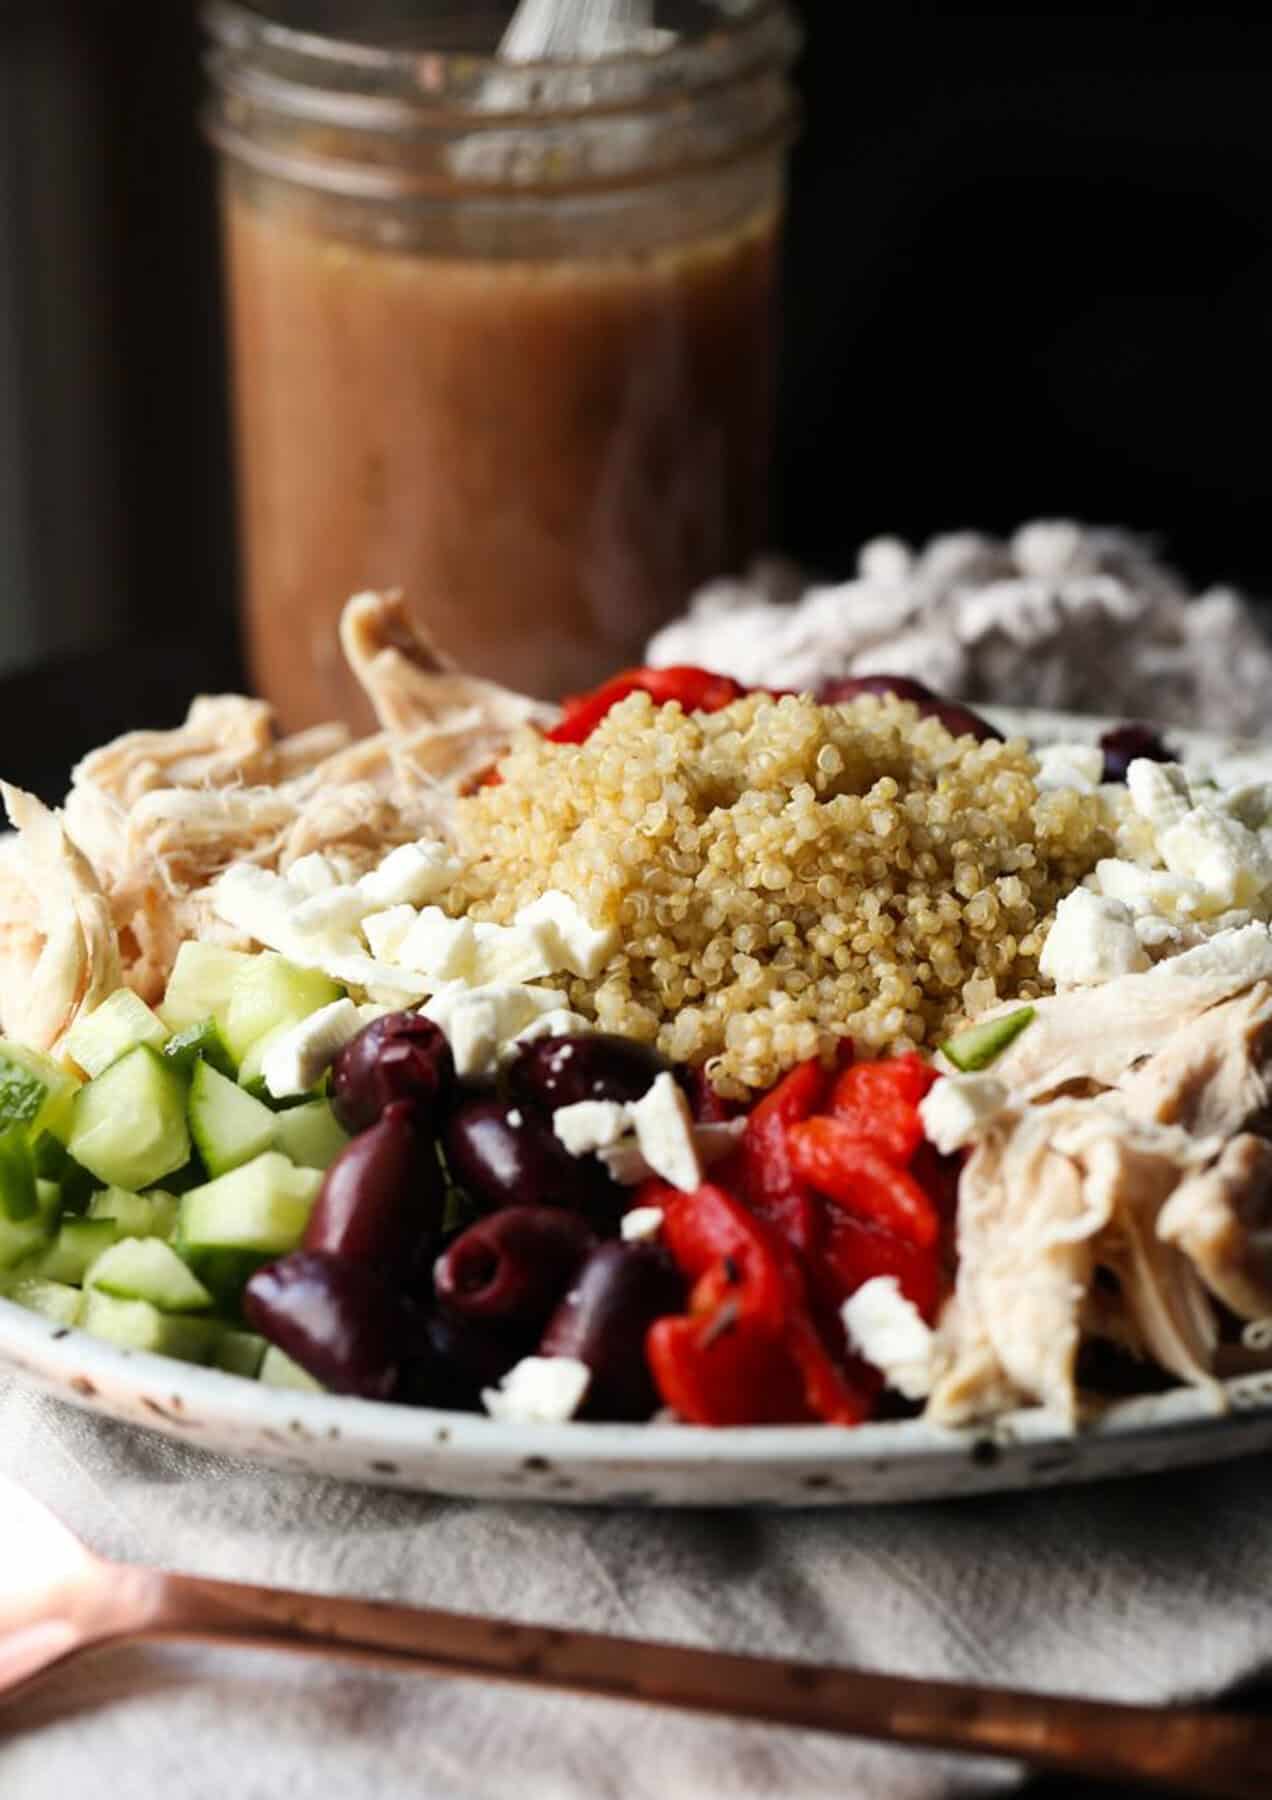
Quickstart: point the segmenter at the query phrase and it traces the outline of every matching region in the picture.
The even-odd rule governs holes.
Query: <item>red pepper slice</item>
[[[637,668],[622,671],[591,692],[565,700],[562,719],[545,734],[553,742],[578,744],[586,740],[612,707],[633,692],[646,691],[658,705],[678,700],[685,712],[719,710],[742,696],[745,689],[733,679],[688,664],[659,669]]]
[[[730,1333],[749,1334],[767,1344],[773,1386],[761,1385],[753,1402],[752,1421],[774,1417],[775,1394],[789,1396],[788,1367],[798,1370],[805,1408],[826,1421],[853,1426],[868,1416],[872,1397],[864,1382],[856,1382],[835,1362],[813,1323],[804,1276],[794,1251],[725,1190],[706,1184],[693,1194],[679,1196],[664,1208],[663,1238],[682,1271],[695,1283],[691,1298],[692,1316],[707,1319],[697,1338],[682,1331],[657,1334],[667,1321],[658,1321],[647,1338],[655,1378],[670,1405],[682,1410],[670,1393],[678,1386],[692,1388],[700,1405],[713,1380],[706,1365],[714,1346]],[[738,1396],[720,1395],[717,1408],[737,1420]],[[659,1358],[681,1359],[665,1387],[662,1380],[668,1371]],[[692,1380],[680,1365],[694,1363]]]
[[[828,1079],[819,1062],[812,1059],[792,1069],[751,1111],[742,1139],[746,1197],[753,1212],[772,1225],[807,1258],[815,1257],[820,1234],[822,1208],[808,1183],[796,1173],[786,1136],[790,1127],[811,1117],[822,1103]]]
[[[907,1166],[923,1139],[923,1128],[916,1108],[931,1082],[926,1079],[929,1067],[916,1056],[909,1055],[850,1067],[837,1077],[831,1092],[828,1111],[848,1125],[856,1136],[870,1141],[897,1166]]]
[[[941,1273],[934,1250],[918,1248],[911,1240],[836,1208],[828,1219],[826,1241],[817,1271],[819,1290],[834,1309],[866,1282],[878,1276],[894,1276],[900,1289],[929,1324],[934,1321],[942,1293]]]
[[[690,1423],[713,1426],[811,1422],[814,1417],[804,1403],[801,1377],[782,1345],[740,1325],[693,1317],[667,1317],[653,1323],[646,1336],[645,1352],[654,1382],[665,1404]]]
[[[939,1234],[939,1216],[929,1196],[908,1172],[895,1166],[875,1145],[857,1135],[847,1122],[833,1117],[816,1117],[790,1127],[787,1136],[791,1161],[797,1175],[847,1210],[889,1228],[925,1249],[934,1245]]]

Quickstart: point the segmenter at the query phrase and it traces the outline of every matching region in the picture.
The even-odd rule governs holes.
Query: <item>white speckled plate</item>
[[[60,1328],[0,1298],[0,1359],[62,1400],[206,1449],[286,1468],[447,1495],[633,1505],[813,1505],[897,1502],[1090,1480],[1220,1460],[1272,1449],[1272,1372],[1243,1376],[1226,1383],[1227,1409],[1221,1412],[1195,1391],[1183,1389],[1118,1403],[1073,1437],[1038,1410],[1018,1412],[971,1431],[940,1430],[916,1420],[846,1429],[822,1426],[706,1430],[674,1425],[514,1426],[475,1416],[268,1388],[234,1376],[108,1345],[77,1330]],[[1094,739],[1102,721],[986,708],[1003,729],[1022,731],[1039,741]],[[1192,761],[1249,765],[1266,758],[1263,774],[1272,778],[1272,748],[1170,731]]]

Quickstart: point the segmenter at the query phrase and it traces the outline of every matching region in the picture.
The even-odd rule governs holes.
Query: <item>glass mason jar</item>
[[[292,728],[335,716],[366,722],[335,638],[340,605],[359,588],[396,586],[443,650],[472,669],[546,696],[584,687],[639,656],[644,641],[704,578],[740,565],[765,539],[774,382],[776,265],[785,155],[795,119],[788,75],[798,33],[780,0],[664,0],[637,44],[592,61],[512,62],[492,57],[515,7],[475,0],[219,3],[204,8],[211,39],[206,130],[218,150],[232,357],[247,637],[255,681]]]

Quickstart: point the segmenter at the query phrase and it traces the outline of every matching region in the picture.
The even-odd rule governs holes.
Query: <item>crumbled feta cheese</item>
[[[400,846],[389,853],[375,869],[361,877],[358,886],[370,904],[382,908],[405,904],[419,906],[439,898],[453,882],[459,871],[459,865],[446,846],[439,841],[421,840]]]
[[[902,1294],[895,1276],[879,1276],[866,1281],[841,1305],[841,1318],[848,1340],[857,1353],[881,1372],[888,1386],[911,1401],[926,1398],[932,1383],[934,1334],[910,1300]]]
[[[594,979],[617,950],[620,941],[617,927],[594,927],[570,896],[558,890],[550,890],[518,911],[514,922],[516,926],[540,933],[552,970],[562,969],[586,979]]]
[[[419,912],[397,949],[396,959],[405,966],[427,975],[439,984],[456,981],[468,982],[472,974],[476,948],[474,924],[466,918],[452,919],[440,907],[429,905]]]
[[[623,1137],[630,1125],[630,1108],[624,1103],[600,1100],[585,1100],[558,1108],[553,1114],[552,1122],[555,1135],[571,1156],[580,1157],[613,1145]]]
[[[284,943],[290,943],[290,913],[296,897],[283,877],[248,863],[236,863],[227,868],[216,881],[211,892],[212,906],[218,917],[268,947],[281,950]]]
[[[344,940],[361,924],[368,910],[368,902],[355,886],[336,885],[300,900],[290,911],[290,929],[308,938],[328,938],[337,936]]]
[[[620,1224],[621,1238],[627,1242],[654,1241],[660,1233],[664,1219],[663,1209],[656,1206],[635,1207],[623,1215]]]
[[[1145,868],[1126,859],[1102,859],[1096,864],[1095,879],[1099,892],[1108,898],[1120,901],[1136,914],[1156,914],[1171,918],[1180,915],[1187,917],[1201,911],[1205,901],[1205,891],[1199,883],[1162,870]]]
[[[1002,1081],[989,1074],[974,1073],[944,1076],[935,1083],[917,1108],[926,1138],[942,1154],[949,1155],[973,1141],[983,1127],[1007,1105],[1009,1090]]]
[[[692,1192],[702,1183],[702,1168],[694,1137],[694,1124],[686,1096],[670,1072],[666,1071],[657,1076],[645,1094],[628,1108],[628,1115],[633,1126],[641,1153],[654,1172],[679,1190]]]
[[[1060,987],[1094,985],[1128,973],[1144,971],[1150,966],[1148,957],[1135,932],[1130,910],[1120,902],[1078,887],[1061,901],[1039,959],[1039,971]]]
[[[1249,905],[1272,880],[1272,865],[1257,835],[1240,822],[1210,808],[1195,807],[1167,829],[1157,832],[1156,851],[1169,872],[1196,881],[1206,892],[1209,912]]]
[[[1178,926],[1159,916],[1151,914],[1136,916],[1134,923],[1136,935],[1142,945],[1150,954],[1154,951],[1165,950],[1182,943],[1183,934]]]
[[[308,897],[341,884],[338,873],[329,859],[320,852],[311,852],[292,863],[286,871],[286,879],[299,894]]]
[[[1239,979],[1243,987],[1272,978],[1272,932],[1267,924],[1255,922],[1243,928],[1220,932],[1203,944],[1188,949],[1156,966],[1153,971],[1153,980],[1200,979],[1205,981]]]
[[[1185,817],[1193,804],[1185,771],[1178,764],[1157,762],[1144,758],[1135,758],[1128,765],[1126,780],[1128,794],[1137,813],[1157,831],[1168,829]]]
[[[519,984],[494,983],[473,989],[456,982],[436,993],[421,1011],[441,1028],[450,1043],[457,1071],[463,1078],[491,1073],[504,1046],[539,1015],[564,1008],[566,997],[561,991]]]
[[[415,909],[406,903],[380,911],[372,912],[361,920],[363,934],[374,957],[381,961],[392,962],[397,960],[403,941],[417,917]]]
[[[567,1036],[596,1031],[595,1023],[583,1016],[568,1009],[553,1009],[540,1015],[515,1036],[505,1048],[508,1054],[513,1054],[518,1046],[545,1037]]]
[[[1035,780],[1040,792],[1070,787],[1086,793],[1094,793],[1103,779],[1104,752],[1097,746],[1078,743],[1058,743],[1039,747],[1035,753],[1040,767]]]
[[[284,1098],[304,1093],[313,1087],[344,1046],[364,1028],[357,1005],[345,997],[319,1009],[279,1036],[266,1052],[262,1061],[261,1072],[267,1091],[275,1098]]]
[[[658,1173],[648,1160],[635,1136],[623,1138],[611,1146],[601,1148],[596,1154],[615,1181],[624,1186],[636,1186]],[[729,1155],[736,1146],[746,1127],[745,1116],[730,1120],[694,1125],[693,1138],[699,1162],[704,1169]]]
[[[574,1358],[529,1356],[522,1359],[503,1376],[498,1389],[485,1389],[482,1394],[483,1404],[491,1417],[507,1423],[540,1424],[563,1423],[574,1417],[585,1396],[592,1375],[588,1365]]]
[[[474,983],[531,981],[558,971],[562,965],[551,957],[540,933],[519,927],[477,922],[474,926],[474,958],[470,978]]]

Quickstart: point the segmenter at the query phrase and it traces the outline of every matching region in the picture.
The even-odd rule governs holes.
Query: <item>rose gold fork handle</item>
[[[1185,1708],[1157,1709],[895,1676],[524,1625],[447,1612],[174,1576],[157,1577],[145,1636],[221,1639],[263,1647],[343,1654],[378,1664],[497,1679],[920,1746],[1020,1759],[1034,1764],[1242,1800],[1267,1800],[1272,1791],[1272,1723],[1250,1716]]]

